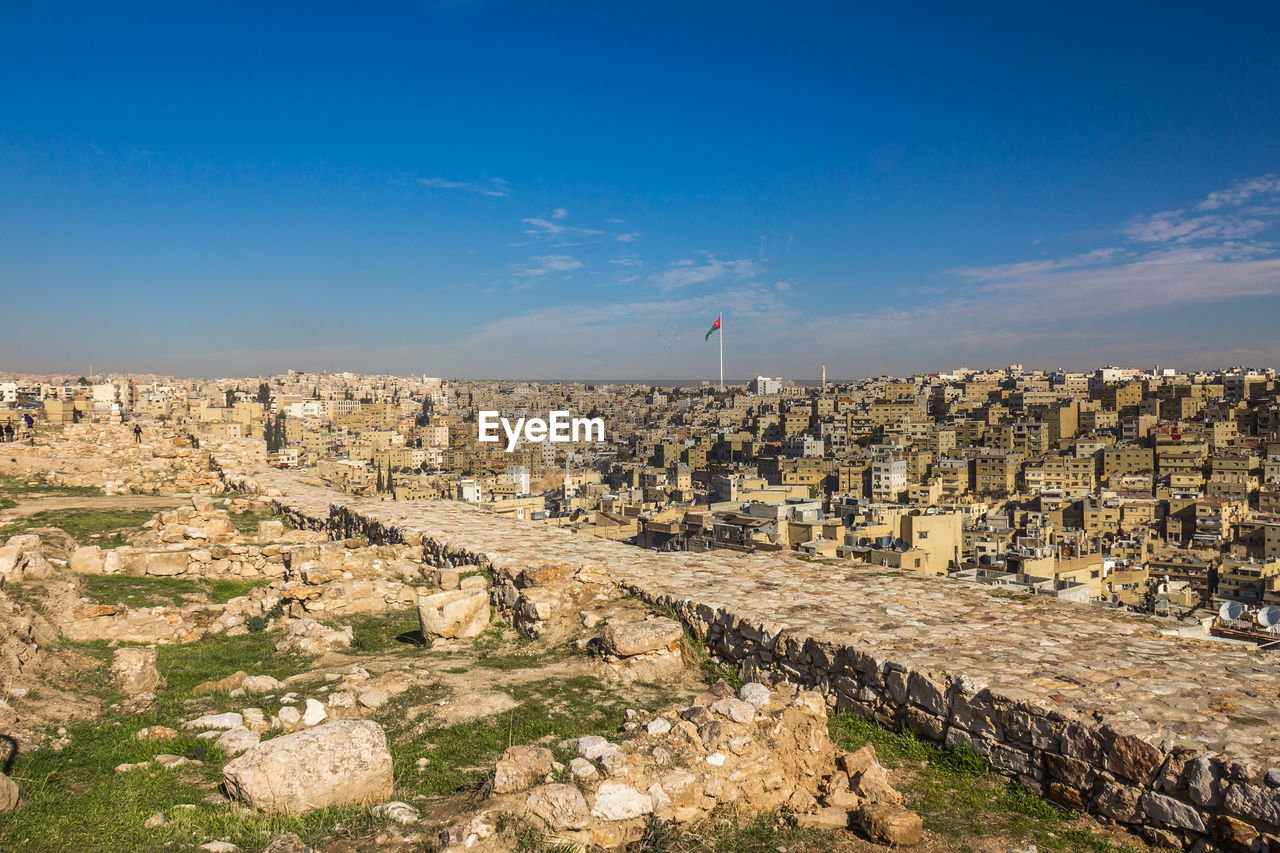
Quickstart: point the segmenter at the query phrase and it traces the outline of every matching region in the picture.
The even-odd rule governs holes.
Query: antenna
[[[1219,618],[1224,621],[1235,621],[1242,615],[1243,609],[1239,603],[1234,601],[1226,601],[1221,606],[1219,610]]]

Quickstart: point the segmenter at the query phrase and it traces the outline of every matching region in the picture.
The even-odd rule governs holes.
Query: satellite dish
[[[1121,601],[1119,594],[1113,593],[1110,597],[1110,603],[1114,605],[1119,604]]]
[[[1257,615],[1257,621],[1260,626],[1267,628],[1273,627],[1280,623],[1280,607],[1273,605],[1269,605],[1261,610]]]
[[[1243,609],[1239,603],[1234,601],[1227,601],[1222,604],[1219,611],[1219,617],[1225,621],[1235,621],[1241,616]]]

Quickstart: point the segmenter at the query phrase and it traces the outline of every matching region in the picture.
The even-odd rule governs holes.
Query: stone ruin
[[[632,714],[619,741],[522,745],[498,762],[493,796],[440,840],[467,849],[499,844],[495,818],[502,812],[538,822],[555,838],[622,843],[654,815],[682,823],[705,813],[711,802],[772,809],[777,798],[803,821],[825,826],[858,825],[874,838],[910,839],[915,823],[879,785],[883,774],[867,755],[837,755],[825,737],[825,713],[848,711],[939,744],[966,744],[987,759],[995,771],[1060,803],[1127,826],[1156,844],[1202,851],[1280,848],[1280,676],[1258,651],[1171,637],[1140,617],[896,575],[872,567],[832,568],[777,555],[701,554],[657,555],[604,540],[492,518],[460,504],[398,504],[345,497],[259,465],[251,455],[184,448],[175,436],[149,457],[191,472],[174,481],[243,502],[260,493],[298,529],[261,528],[249,542],[228,532],[216,508],[202,500],[155,521],[146,540],[111,558],[104,552],[65,553],[50,537],[14,536],[0,548],[0,580],[40,586],[47,595],[42,613],[14,599],[0,599],[0,677],[11,694],[34,668],[57,664],[48,651],[54,637],[115,637],[155,643],[190,641],[222,631],[244,631],[250,618],[285,628],[281,646],[319,652],[351,643],[351,634],[322,625],[328,616],[418,607],[424,642],[460,643],[484,628],[486,598],[499,618],[549,642],[600,627],[585,644],[612,678],[647,680],[679,665],[691,637],[751,682],[739,695],[705,696],[662,716]],[[370,760],[367,783],[352,778],[350,800],[372,803],[389,794],[379,781],[377,735],[358,726],[361,715],[413,681],[411,672],[370,677],[346,672],[324,696],[304,696],[269,717],[251,707],[218,719],[186,720],[256,766],[226,784],[261,808],[292,808],[254,799],[254,774],[271,773],[266,755],[323,737],[341,755],[342,740]],[[114,609],[83,599],[80,574],[113,572],[268,581],[225,605]],[[121,656],[112,674],[133,691],[125,712],[155,696],[145,662]],[[646,620],[609,616],[610,604],[623,594],[648,602],[669,615]],[[291,690],[239,672],[217,688],[251,697],[260,689]],[[743,766],[771,756],[779,775],[738,774]],[[792,743],[809,731],[806,759]],[[0,779],[0,806],[11,796]]]
[[[616,743],[596,735],[565,741],[556,746],[574,757],[564,765],[547,746],[527,745],[509,747],[495,767],[491,797],[474,813],[444,831],[440,839],[443,851],[509,851],[509,841],[494,831],[507,815],[529,820],[544,831],[547,844],[577,845],[580,849],[616,849],[640,840],[650,819],[689,824],[709,819],[717,809],[730,807],[745,815],[787,810],[802,824],[830,829],[860,827],[874,842],[909,847],[922,839],[921,819],[901,805],[902,797],[892,786],[871,745],[854,752],[840,752],[828,738],[826,701],[820,694],[783,682],[771,689],[760,683],[747,683],[737,693],[721,681],[684,707],[662,716],[628,711],[623,737]]]
[[[677,614],[684,626],[748,679],[780,678],[815,689],[831,709],[856,713],[896,731],[907,730],[940,745],[966,744],[988,760],[993,770],[1057,802],[1128,827],[1157,845],[1208,851],[1280,848],[1280,675],[1257,651],[1162,634],[1157,623],[1139,616],[1043,599],[1004,596],[940,579],[919,579],[869,567],[831,567],[803,562],[786,555],[652,554],[626,545],[488,516],[462,504],[414,502],[411,506],[334,495],[279,472],[257,471],[254,485],[281,493],[275,503],[301,526],[421,545],[428,562],[486,569],[494,578],[493,602],[503,616],[533,633],[557,630],[551,615],[573,609],[595,590],[619,589]],[[573,583],[543,582],[543,575],[575,579]]]

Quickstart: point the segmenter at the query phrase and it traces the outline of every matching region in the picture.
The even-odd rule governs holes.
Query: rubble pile
[[[166,427],[152,426],[145,428],[142,442],[136,442],[131,425],[82,423],[44,432],[36,445],[11,446],[5,453],[12,460],[7,467],[19,476],[37,477],[52,485],[101,488],[106,494],[149,494],[162,495],[198,492],[217,494],[224,488],[221,478],[210,462],[210,450],[217,448],[194,447],[191,437]]]
[[[687,825],[705,820],[722,808],[746,815],[786,810],[804,824],[833,829],[861,828],[877,841],[900,846],[915,844],[923,837],[919,817],[905,809],[870,745],[854,753],[840,753],[827,735],[826,703],[820,694],[783,683],[771,689],[759,683],[746,684],[736,694],[722,680],[685,707],[663,717],[628,711],[624,738],[617,743],[595,735],[556,744],[573,758],[563,765],[548,747],[524,745],[509,748],[495,767],[493,794],[480,811],[445,831],[440,840],[446,850],[504,849],[494,830],[503,814],[514,814],[544,828],[548,844],[611,849],[640,840],[651,818]]]

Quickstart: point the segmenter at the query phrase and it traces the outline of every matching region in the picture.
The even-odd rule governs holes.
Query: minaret
[[[824,363],[821,368],[821,390],[825,392],[826,387],[827,383],[826,374],[826,368]]]

